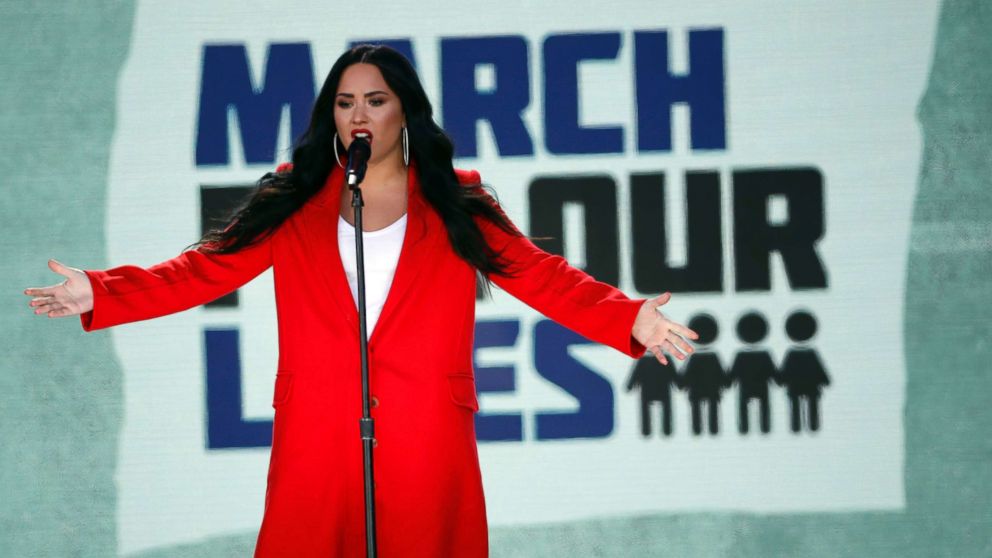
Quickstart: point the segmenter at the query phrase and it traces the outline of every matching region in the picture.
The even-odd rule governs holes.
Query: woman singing
[[[362,448],[357,426],[361,411],[353,215],[350,190],[344,186],[344,155],[357,136],[368,139],[372,153],[362,188],[365,197],[364,226],[372,412],[376,424],[375,481],[379,554],[386,557],[482,557],[488,554],[487,524],[473,420],[478,407],[472,364],[476,273],[567,328],[636,358],[650,348],[660,361],[687,356],[696,333],[664,316],[658,309],[670,299],[668,293],[650,300],[633,300],[536,247],[520,233],[482,186],[478,172],[453,169],[453,144],[433,119],[432,108],[412,65],[389,47],[362,45],[343,53],[330,71],[316,100],[309,126],[293,148],[292,162],[262,177],[254,193],[223,230],[212,231],[178,257],[150,267],[123,266],[106,270],[78,270],[50,260],[50,268],[67,279],[56,286],[26,289],[36,313],[56,317],[79,315],[86,331],[165,315],[203,304],[232,291],[273,266],[280,350],[274,392],[275,419],[264,512],[255,557],[362,557],[365,549]]]

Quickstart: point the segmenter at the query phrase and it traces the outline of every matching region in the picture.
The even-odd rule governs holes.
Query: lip
[[[354,140],[359,134],[364,134],[368,137],[365,138],[371,143],[373,136],[369,130],[365,129],[356,129],[351,131],[351,136]]]

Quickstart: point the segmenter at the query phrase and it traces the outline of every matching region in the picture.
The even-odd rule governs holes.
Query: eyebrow
[[[381,94],[388,95],[389,92],[378,90],[364,94],[365,97],[369,97],[374,95]],[[350,98],[354,98],[354,94],[348,93],[339,93],[335,96],[341,96]]]

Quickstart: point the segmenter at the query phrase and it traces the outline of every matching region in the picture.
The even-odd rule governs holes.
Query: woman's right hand
[[[49,260],[48,265],[51,270],[65,277],[65,281],[56,285],[38,288],[29,288],[24,291],[25,295],[35,297],[30,301],[29,306],[35,307],[34,314],[47,313],[50,318],[78,315],[93,310],[93,291],[88,277],[82,270],[66,266],[54,260]]]

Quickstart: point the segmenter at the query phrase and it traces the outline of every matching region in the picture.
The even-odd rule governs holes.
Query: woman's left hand
[[[668,361],[664,354],[666,352],[680,360],[684,360],[694,350],[686,339],[698,339],[697,333],[683,325],[670,320],[661,312],[660,307],[667,303],[671,298],[671,293],[664,293],[660,296],[645,301],[637,314],[632,330],[632,336],[643,345],[663,364],[667,365]]]

